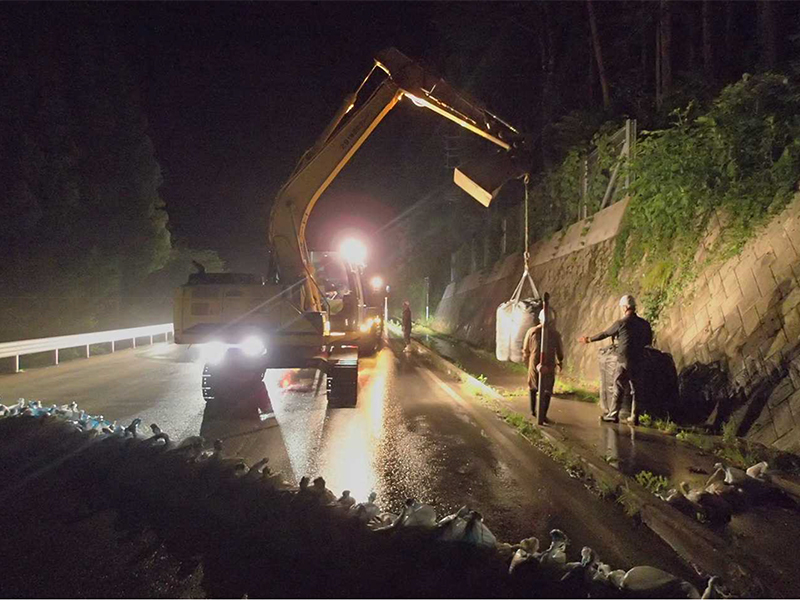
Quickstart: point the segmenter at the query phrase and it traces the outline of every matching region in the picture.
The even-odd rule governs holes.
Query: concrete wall
[[[672,353],[681,376],[683,406],[687,415],[718,424],[733,418],[741,435],[785,449],[800,450],[800,218],[800,195],[747,245],[740,255],[708,266],[662,317],[656,329],[656,347]],[[610,290],[606,283],[616,235],[627,202],[621,202],[531,248],[532,276],[541,293],[549,291],[558,313],[570,373],[593,382],[598,379],[597,351],[600,344],[584,346],[576,342],[577,336],[598,333],[620,316],[617,304],[620,294],[631,290]],[[448,286],[436,313],[435,328],[489,349],[494,345],[494,315],[498,305],[509,298],[522,273],[522,256],[513,254],[486,269]],[[698,249],[697,260],[701,261],[719,229],[719,223],[712,224],[704,245]]]

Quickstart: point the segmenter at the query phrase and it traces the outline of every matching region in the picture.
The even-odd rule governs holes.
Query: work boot
[[[600,421],[605,422],[610,422],[617,423],[620,421],[619,420],[618,416],[617,416],[604,415],[600,417]]]
[[[639,424],[639,420],[638,416],[632,416],[628,418],[627,417],[626,421],[629,425],[636,426],[640,425]]]

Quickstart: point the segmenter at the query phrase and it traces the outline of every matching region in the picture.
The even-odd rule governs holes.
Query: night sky
[[[542,2],[361,2],[19,3],[15,8],[47,35],[48,27],[63,27],[67,32],[108,28],[107,39],[117,47],[132,70],[164,180],[159,193],[166,203],[173,242],[197,249],[217,250],[230,269],[264,272],[267,222],[271,201],[304,151],[312,144],[346,96],[357,87],[379,50],[393,45],[413,58],[428,63],[455,85],[470,92],[499,115],[533,136],[542,134],[543,125],[574,108],[597,109],[600,104],[597,80],[585,76],[594,59],[588,37],[585,2],[551,3],[548,40],[541,37]],[[445,137],[461,129],[405,101],[391,113],[321,199],[309,225],[309,240],[313,249],[334,249],[343,232],[355,229],[371,239],[373,262],[381,262],[388,250],[380,245],[383,228],[416,201],[460,193],[452,186],[452,172],[445,168]],[[644,80],[642,90],[653,86],[647,75],[627,76],[641,63],[636,45],[638,16],[624,7],[642,8],[639,3],[597,2],[596,10],[618,103],[617,115],[647,111],[653,93],[625,89],[630,81]],[[734,43],[744,49],[741,64],[752,64],[755,12],[754,3],[732,3]],[[678,9],[675,24],[675,73],[699,57],[696,43],[686,50],[685,39],[700,40],[695,20],[680,20],[691,11]],[[549,92],[545,92],[543,48],[549,44],[557,49],[557,76]],[[721,39],[723,3],[715,4],[717,39]],[[718,67],[732,55],[720,45],[715,48]],[[551,114],[536,110],[549,97]],[[792,30],[782,16],[783,37]]]
[[[438,34],[435,19],[447,6],[430,3],[263,3],[217,3],[108,5],[104,7],[120,25],[119,39],[125,44],[140,80],[142,100],[165,179],[160,193],[167,204],[173,237],[193,247],[217,249],[232,269],[261,270],[270,202],[302,153],[313,143],[347,93],[352,92],[372,65],[372,56],[383,47],[395,46],[414,58],[435,54]],[[345,231],[359,231],[371,239],[376,261],[384,249],[372,234],[420,197],[442,188],[451,176],[445,169],[442,132],[456,126],[405,104],[394,110],[321,199],[310,223],[309,238],[313,248],[329,249]]]

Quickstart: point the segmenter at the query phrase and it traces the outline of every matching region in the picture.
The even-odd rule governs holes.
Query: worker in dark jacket
[[[412,317],[411,313],[410,304],[408,301],[404,301],[403,305],[402,318],[402,327],[404,340],[407,347],[410,343],[411,339],[412,323]]]
[[[555,314],[548,311],[546,320],[543,309],[534,320],[534,325],[526,333],[523,344],[523,359],[528,363],[528,383],[532,414],[536,417],[536,398],[538,391],[540,373],[542,386],[541,397],[541,406],[543,423],[551,423],[547,416],[555,381],[556,368],[562,371],[564,358],[561,337],[555,326]],[[545,344],[545,352],[541,351],[542,327],[546,327]]]
[[[609,337],[616,337],[616,350],[618,361],[614,392],[610,408],[606,415],[601,416],[601,420],[607,422],[618,422],[622,399],[626,389],[630,389],[632,401],[631,412],[628,422],[638,426],[638,415],[636,411],[636,393],[641,390],[640,378],[644,356],[644,348],[652,343],[652,330],[650,325],[647,321],[636,314],[636,305],[634,297],[626,294],[621,299],[619,304],[623,312],[623,317],[605,331],[591,337],[582,336],[579,341],[585,343],[600,341]]]

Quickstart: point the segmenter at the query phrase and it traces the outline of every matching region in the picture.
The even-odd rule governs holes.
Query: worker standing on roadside
[[[408,301],[404,301],[403,305],[402,320],[402,325],[404,341],[407,347],[410,343],[411,339],[412,323],[412,317],[411,313],[410,304]]]
[[[554,312],[548,311],[547,319],[543,309],[534,320],[534,325],[526,333],[523,344],[523,359],[528,363],[528,383],[532,414],[536,417],[536,399],[538,391],[539,376],[541,373],[542,395],[541,406],[543,423],[552,423],[547,417],[547,413],[555,382],[555,370],[563,370],[563,348],[560,333],[556,330]],[[546,327],[545,344],[545,349],[542,353],[542,341],[541,330]]]
[[[644,348],[652,343],[652,331],[650,323],[636,314],[636,303],[634,297],[630,295],[624,295],[621,299],[619,305],[623,312],[623,317],[617,321],[607,330],[592,337],[582,336],[578,341],[585,343],[600,341],[612,336],[617,337],[616,350],[618,364],[615,380],[614,392],[610,408],[606,415],[601,416],[601,420],[605,422],[618,422],[622,399],[626,389],[630,389],[631,399],[631,414],[628,422],[638,426],[638,415],[636,411],[636,398],[637,392],[641,393],[641,374],[644,355]]]

